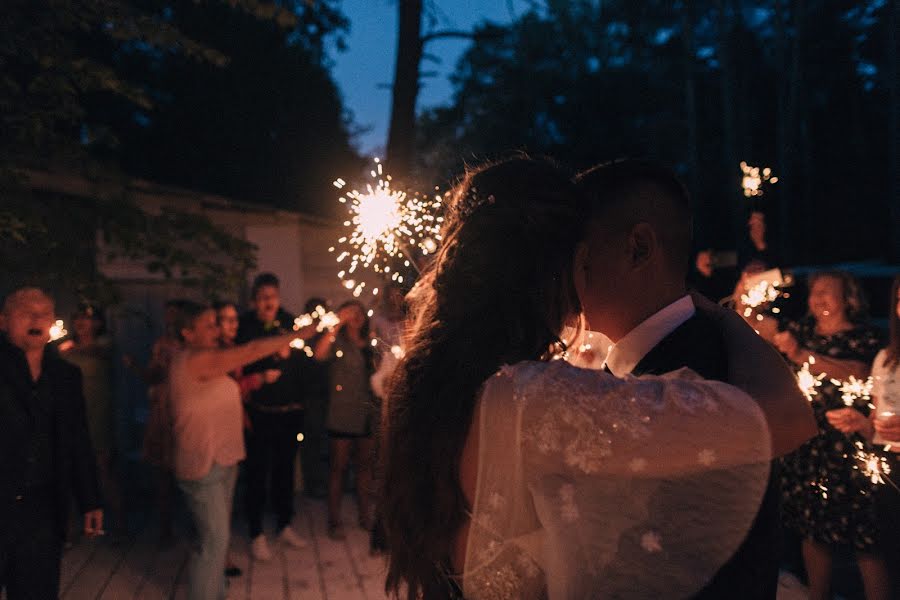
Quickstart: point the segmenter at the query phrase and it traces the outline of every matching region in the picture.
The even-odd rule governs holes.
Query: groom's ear
[[[629,236],[629,254],[633,267],[640,267],[648,263],[657,249],[658,242],[655,230],[648,222],[640,222],[633,226]]]

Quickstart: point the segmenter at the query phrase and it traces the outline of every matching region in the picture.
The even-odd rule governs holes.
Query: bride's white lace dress
[[[462,578],[464,595],[468,600],[603,598],[684,598],[698,591],[729,558],[747,535],[763,495],[769,474],[770,442],[763,414],[749,396],[726,384],[703,381],[687,369],[662,377],[620,380],[604,372],[576,368],[560,360],[548,363],[526,362],[505,368],[485,383],[479,403],[479,468]]]

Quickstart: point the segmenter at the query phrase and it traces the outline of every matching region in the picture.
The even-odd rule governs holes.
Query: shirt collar
[[[657,312],[645,320],[633,329],[616,344],[612,345],[606,359],[606,365],[611,372],[618,377],[631,373],[643,358],[662,340],[695,314],[696,310],[692,300],[689,296],[685,295]]]

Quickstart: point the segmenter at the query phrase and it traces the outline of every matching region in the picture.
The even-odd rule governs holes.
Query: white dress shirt
[[[632,330],[617,343],[612,345],[606,358],[606,366],[612,374],[620,378],[631,373],[644,357],[661,341],[695,314],[696,310],[691,297],[686,295],[660,310],[645,320]]]

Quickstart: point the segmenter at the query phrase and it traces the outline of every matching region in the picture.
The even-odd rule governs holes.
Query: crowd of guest
[[[223,598],[227,575],[241,575],[228,553],[235,489],[241,464],[243,511],[250,535],[250,553],[255,560],[272,560],[272,543],[297,548],[307,543],[295,527],[295,466],[299,453],[305,493],[327,500],[327,534],[337,541],[346,537],[341,502],[351,462],[359,526],[373,533],[373,547],[384,547],[378,533],[376,440],[384,417],[385,383],[400,356],[405,319],[403,290],[387,286],[375,316],[356,299],[336,307],[337,326],[317,329],[317,322],[295,331],[293,314],[282,308],[278,277],[264,272],[253,281],[249,309],[242,313],[234,301],[209,305],[174,299],[165,305],[163,334],[153,343],[146,367],[126,355],[122,363],[148,386],[148,412],[142,455],[154,474],[160,535],[170,538],[178,489],[191,516],[194,554],[188,571],[189,598]],[[881,483],[859,465],[858,452],[873,453],[900,475],[900,277],[893,282],[888,337],[867,320],[867,304],[858,282],[845,272],[810,274],[806,315],[791,319],[759,307],[744,316],[798,370],[804,368],[822,381],[809,396],[819,428],[817,436],[777,462],[785,555],[796,545],[812,598],[830,598],[835,553],[852,551],[868,599],[900,597],[900,491],[887,473]],[[2,488],[13,498],[4,514],[0,573],[9,598],[23,597],[20,591],[56,585],[60,556],[61,540],[74,537],[68,525],[72,496],[84,517],[80,528],[87,537],[105,533],[102,505],[107,509],[106,526],[112,533],[126,533],[126,508],[116,472],[114,354],[100,308],[83,304],[71,317],[73,334],[55,346],[46,344],[56,310],[49,294],[29,287],[8,295],[0,315],[2,418],[26,425],[3,439]],[[858,396],[847,402],[840,382],[871,377],[875,383],[870,397]],[[272,505],[276,528],[270,538],[263,526],[266,507]],[[309,315],[328,302],[313,297],[303,309]]]

